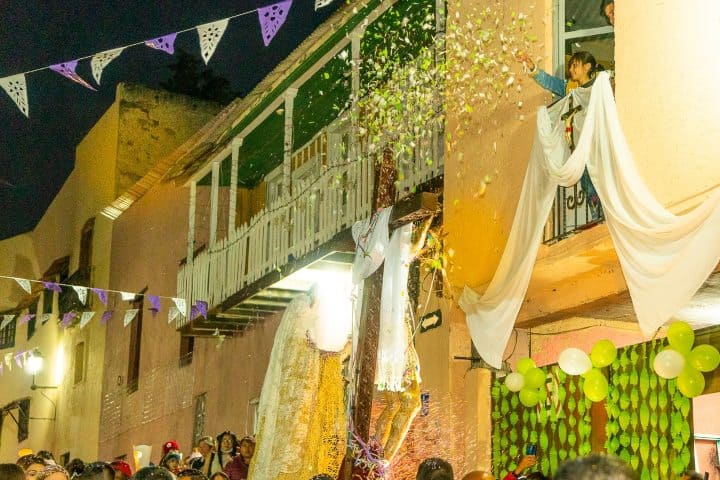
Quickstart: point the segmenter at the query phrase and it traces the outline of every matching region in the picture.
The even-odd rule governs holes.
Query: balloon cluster
[[[536,366],[535,362],[530,358],[523,358],[518,361],[515,372],[508,374],[505,380],[505,384],[508,389],[513,392],[519,392],[519,398],[521,403],[527,407],[534,407],[539,403],[543,403],[547,399],[546,376],[545,372]]]
[[[682,321],[678,321],[671,324],[667,335],[669,346],[655,356],[653,367],[657,375],[665,379],[672,379],[677,378],[677,386],[679,391],[687,397],[692,398],[701,394],[705,387],[705,380],[702,372],[709,372],[715,370],[720,364],[720,352],[714,347],[710,345],[699,345],[693,348],[695,338],[694,333],[690,325]]]
[[[617,356],[617,348],[610,340],[604,339],[595,343],[589,356],[582,350],[575,348],[569,348],[561,352],[558,363],[561,369],[568,375],[582,375],[584,378],[583,390],[587,398],[594,402],[599,402],[606,398],[609,388],[607,379],[601,369],[608,366],[614,361]]]

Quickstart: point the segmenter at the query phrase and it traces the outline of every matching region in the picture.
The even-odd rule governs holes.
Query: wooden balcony
[[[363,154],[359,160],[349,161],[328,152],[328,161],[314,175],[293,182],[290,194],[280,196],[238,228],[230,229],[226,238],[220,239],[179,268],[177,280],[177,295],[190,301],[201,300],[208,302],[210,313],[207,318],[188,319],[179,315],[175,327],[185,335],[230,335],[240,332],[253,321],[283,309],[299,291],[273,287],[274,283],[293,272],[317,262],[334,262],[348,266],[352,263],[353,242],[349,230],[355,222],[371,216],[374,191],[375,157]],[[425,142],[418,142],[418,154],[403,159],[402,167],[403,175],[399,187],[398,201],[415,196],[416,189],[443,174],[442,136],[437,132]]]

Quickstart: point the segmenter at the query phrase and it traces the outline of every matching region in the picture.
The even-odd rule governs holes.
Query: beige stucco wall
[[[103,459],[131,453],[132,445],[143,443],[153,445],[153,461],[158,461],[162,444],[170,438],[179,441],[183,452],[190,453],[193,428],[194,399],[201,393],[207,393],[205,433],[214,435],[229,428],[239,434],[252,433],[251,400],[259,396],[279,317],[269,318],[255,325],[243,335],[227,339],[221,343],[216,338],[196,338],[194,359],[191,365],[179,367],[180,337],[173,324],[167,324],[168,300],[163,300],[163,310],[154,320],[146,309],[143,320],[139,390],[128,394],[126,387],[127,366],[130,344],[130,330],[122,326],[122,312],[107,325],[107,346],[105,360],[103,415],[108,420],[101,429],[99,454]],[[155,187],[114,222],[110,288],[127,291],[139,291],[146,288],[148,293],[169,296],[175,296],[178,262],[186,256],[188,189],[165,183]],[[124,306],[117,303],[118,313]]]
[[[70,255],[70,274],[78,269],[81,231],[88,219],[96,217],[93,235],[91,286],[107,288],[113,224],[110,220],[99,215],[99,211],[117,197],[133,181],[146,172],[154,162],[177,147],[217,112],[217,105],[190,99],[185,96],[160,92],[143,87],[118,85],[116,100],[77,146],[75,168],[33,231],[4,241],[0,242],[0,260],[5,266],[2,270],[21,277],[36,279],[59,257]],[[30,420],[30,439],[19,446],[36,449],[50,449],[57,455],[65,453],[87,459],[97,459],[105,337],[105,327],[98,322],[103,307],[97,300],[88,307],[98,310],[97,316],[85,329],[71,328],[64,331],[58,328],[56,320],[51,320],[27,342],[26,326],[18,327],[14,352],[39,347],[46,359],[46,369],[38,378],[37,383],[60,386],[57,390],[44,391],[57,405],[56,420]],[[30,395],[32,417],[53,418],[53,405],[37,392],[31,393],[29,376],[19,370],[4,376],[0,393],[0,405]],[[73,354],[76,344],[85,342],[86,375],[75,384]],[[2,282],[3,299],[13,300],[8,306],[15,305],[23,292],[11,282]],[[11,439],[14,434],[8,433],[0,447],[2,458],[13,458],[18,447]],[[11,422],[5,422],[3,433],[10,427]]]

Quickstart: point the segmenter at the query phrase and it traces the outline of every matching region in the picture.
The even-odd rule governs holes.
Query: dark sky
[[[118,82],[132,82],[155,86],[169,76],[167,66],[175,59],[165,53],[141,45],[126,50],[104,70],[98,92],[91,91],[49,70],[45,70],[27,75],[30,118],[25,117],[1,88],[0,91],[0,240],[33,229],[73,168],[75,147],[114,100],[115,89]],[[0,5],[0,77],[6,76],[100,52],[220,19],[270,4],[277,0],[158,1],[154,0],[42,0],[1,0]],[[246,94],[308,35],[347,0],[336,0],[329,6],[314,12],[314,0],[295,0],[284,25],[269,47],[264,47],[256,13],[231,20],[227,29],[209,64],[217,74],[230,80],[235,91]],[[193,31],[178,35],[175,46],[200,57],[197,32]],[[77,71],[85,80],[94,85],[88,59],[79,65]]]

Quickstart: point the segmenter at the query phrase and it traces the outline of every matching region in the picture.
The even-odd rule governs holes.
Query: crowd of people
[[[0,463],[0,480],[243,480],[247,478],[255,444],[253,437],[245,437],[239,440],[233,432],[223,432],[215,439],[208,436],[202,437],[191,454],[183,459],[178,443],[170,440],[164,444],[160,464],[143,467],[133,473],[129,463],[123,460],[108,462],[96,461],[88,464],[77,458],[68,462],[64,467],[57,464],[52,454],[47,451],[22,454],[15,463]],[[637,480],[637,474],[626,464],[615,457],[602,454],[593,454],[570,460],[561,465],[553,476],[553,480]],[[428,458],[419,465],[415,480],[455,480],[455,474],[450,463],[440,458]],[[538,463],[535,455],[526,455],[520,459],[515,469],[506,474],[503,480],[550,480],[540,471],[524,473]],[[496,480],[491,473],[483,471],[470,471],[463,476],[461,480]],[[679,480],[703,480],[702,475],[689,470],[681,476]],[[336,480],[331,475],[321,474],[306,480]]]
[[[238,480],[245,480],[248,476],[249,466],[255,450],[255,439],[249,435],[240,439],[233,432],[224,431],[215,438],[208,436],[201,437],[190,455],[184,457],[177,442],[173,440],[163,443],[161,459],[158,464],[146,466],[133,473],[131,466],[127,461],[120,459],[107,462],[103,461],[86,462],[76,457],[63,466],[58,464],[52,454],[44,449],[35,453],[25,450],[21,451],[16,463],[0,463],[0,480]]]
[[[618,458],[613,456],[595,453],[584,457],[580,457],[567,461],[560,466],[553,476],[553,480],[638,480],[638,476],[628,465]],[[455,478],[452,466],[445,460],[438,458],[431,458],[423,461],[420,465],[415,480],[454,480]],[[546,476],[538,471],[528,473],[524,476],[524,472],[534,466],[537,460],[535,455],[526,455],[518,463],[516,468],[505,476],[503,480],[551,480]],[[462,480],[496,480],[490,472],[476,470],[463,475]],[[687,471],[680,476],[678,480],[703,480],[703,476],[693,471]]]

